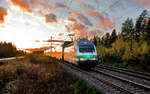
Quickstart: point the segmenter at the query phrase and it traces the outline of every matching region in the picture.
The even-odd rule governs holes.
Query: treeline
[[[115,28],[110,35],[110,33],[106,33],[103,37],[99,37],[95,36],[92,40],[94,43],[96,45],[99,57],[99,60],[101,60],[101,62],[113,62],[122,63],[128,65],[128,64],[133,65],[139,65],[143,67],[144,68],[148,68],[150,64],[150,18],[148,15],[148,14],[147,10],[144,10],[139,16],[136,20],[135,24],[132,19],[128,18],[127,19],[123,24],[122,22],[122,28],[120,33],[116,33],[116,32]]]
[[[16,46],[11,43],[1,42],[0,43],[0,58],[14,57],[15,56],[23,55],[26,53],[22,51],[16,49]]]

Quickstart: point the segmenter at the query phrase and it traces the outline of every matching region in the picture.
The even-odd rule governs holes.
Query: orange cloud
[[[70,26],[65,25],[65,27],[67,30],[68,31],[73,32],[74,33],[76,38],[78,39],[79,38],[89,38],[89,39],[94,37],[95,36],[100,36],[104,33],[103,32],[102,30],[93,30],[85,27],[83,24],[79,23],[75,23]]]
[[[33,5],[31,6],[35,8],[35,11],[42,15],[44,15],[43,9],[45,9],[49,11],[50,10],[54,10],[54,8],[50,5],[48,5],[46,1],[42,2],[39,0],[30,0],[30,4]]]
[[[85,26],[79,23],[74,23],[74,25],[73,23],[71,27],[70,27],[66,25],[65,24],[65,28],[68,30],[66,31],[75,32],[85,32]]]
[[[86,25],[92,26],[93,25],[86,16],[81,13],[78,13],[74,11],[70,11],[69,13],[74,16],[75,16],[82,22]]]
[[[58,36],[63,36],[65,34],[63,33],[59,33]]]
[[[85,26],[79,23],[73,23],[75,24],[71,24],[73,25],[69,27],[70,26],[65,25],[65,28],[68,30],[66,31],[73,32],[78,40],[79,37],[80,38],[85,38],[86,36],[87,35]]]
[[[138,0],[138,3],[142,5],[144,5],[150,7],[150,1],[148,0]]]
[[[95,18],[97,22],[96,23],[97,26],[110,27],[114,27],[114,23],[107,18],[103,16],[98,12],[93,10],[89,10],[88,9],[87,14]]]
[[[51,22],[49,23],[57,23],[57,18],[55,14],[52,13],[50,14],[45,15],[46,21],[47,23]]]
[[[99,12],[92,10],[88,10],[87,13],[89,15],[96,18],[97,19],[103,19],[104,17],[103,16],[99,14]]]
[[[36,12],[42,15],[44,15],[43,11],[38,8],[34,10],[36,11]]]
[[[109,27],[113,28],[115,26],[113,22],[112,22],[107,18],[105,18],[101,21],[97,21],[96,25],[98,26]]]
[[[91,29],[88,33],[88,37],[90,38],[94,38],[94,36],[100,36],[104,33],[103,32],[102,30],[93,30]]]
[[[65,26],[65,27],[68,33],[70,31],[70,27],[66,25]]]
[[[84,25],[75,23],[75,24],[72,25],[72,27],[71,31],[75,31],[84,32],[85,29],[83,28],[85,28]]]
[[[69,17],[67,20],[73,23],[76,23],[77,22],[76,19],[72,18],[74,17]]]
[[[2,22],[3,24],[5,20],[5,16],[7,16],[8,12],[7,14],[7,10],[1,7],[0,8],[0,25]]]
[[[30,8],[29,3],[25,0],[10,0],[13,5],[20,7],[23,11],[31,13],[32,11]]]

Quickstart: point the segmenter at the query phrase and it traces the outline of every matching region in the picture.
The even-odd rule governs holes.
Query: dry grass
[[[27,56],[23,61],[14,62],[16,61],[10,62],[6,65],[4,65],[0,66],[0,94],[73,94],[74,92],[74,90],[70,87],[74,82],[74,78],[64,70],[56,63],[49,59],[49,57],[47,57],[40,55],[29,55],[31,56]]]

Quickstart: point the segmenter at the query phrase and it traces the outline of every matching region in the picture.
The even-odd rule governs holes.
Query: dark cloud
[[[82,0],[74,0],[78,5],[85,9],[94,9],[94,7],[89,4],[86,3]]]
[[[7,16],[8,12],[7,14],[7,10],[1,7],[0,8],[0,25],[2,22],[3,24],[5,20],[5,16]]]
[[[23,11],[31,13],[33,11],[30,9],[29,2],[28,4],[27,0],[10,0],[11,3],[15,6],[16,6],[20,7]]]
[[[86,16],[81,13],[78,13],[74,11],[70,11],[69,13],[74,16],[75,16],[82,22],[86,25],[91,26],[93,25]]]
[[[102,0],[92,0],[97,3],[101,1]]]
[[[68,8],[68,5],[63,3],[57,2],[56,2],[55,6],[57,7],[64,8]]]
[[[38,5],[42,7],[44,9],[50,10],[54,10],[54,7],[53,7],[45,2],[39,2]]]
[[[48,23],[57,23],[57,18],[55,14],[51,13],[46,15],[45,16],[47,24]]]

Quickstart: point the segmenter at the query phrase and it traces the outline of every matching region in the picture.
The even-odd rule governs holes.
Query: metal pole
[[[52,56],[52,35],[51,37],[51,58]]]
[[[62,47],[62,60],[64,60],[64,44]]]

